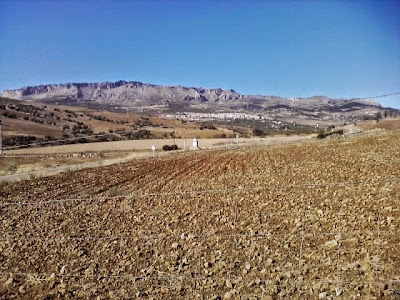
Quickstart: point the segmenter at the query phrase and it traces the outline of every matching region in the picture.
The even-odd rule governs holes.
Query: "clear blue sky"
[[[55,1],[21,0],[0,0],[0,91],[30,85],[53,83],[111,81],[123,79],[157,84],[231,88],[245,94],[278,95],[288,97],[298,96],[325,95],[336,98],[370,96],[400,91],[400,1],[210,1],[111,1],[59,0]],[[400,95],[378,100],[384,105],[400,108]]]

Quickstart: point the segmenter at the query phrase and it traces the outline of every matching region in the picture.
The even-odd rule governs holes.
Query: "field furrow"
[[[322,295],[346,299],[396,299],[400,293],[400,160],[400,133],[389,133],[372,136],[356,137],[349,140],[314,142],[236,150],[195,152],[167,157],[141,160],[0,186],[0,299],[81,298],[117,299],[124,298],[183,299],[314,299]]]

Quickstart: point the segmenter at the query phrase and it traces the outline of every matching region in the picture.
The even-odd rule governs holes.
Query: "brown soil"
[[[349,140],[335,140],[241,150],[200,152],[139,161],[68,173],[51,177],[0,186],[0,232],[0,297],[7,299],[97,298],[104,299],[139,298],[168,299],[268,299],[287,298],[314,299],[320,296],[348,299],[358,298],[395,299],[400,291],[400,257],[399,252],[400,200],[400,133],[384,133],[379,135],[354,137]]]

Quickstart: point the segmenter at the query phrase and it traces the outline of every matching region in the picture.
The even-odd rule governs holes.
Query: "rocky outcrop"
[[[63,98],[67,97],[71,99],[82,100],[89,100],[116,103],[120,101],[130,101],[139,100],[152,102],[165,100],[180,101],[199,101],[201,102],[232,101],[241,99],[243,96],[233,90],[211,89],[177,86],[163,86],[130,81],[121,81],[114,82],[90,83],[74,83],[45,85],[31,86],[13,90],[5,90],[1,96],[21,100],[39,100],[53,98]]]
[[[325,96],[315,96],[307,98],[286,98],[275,96],[251,95],[243,95],[233,90],[211,89],[196,87],[154,85],[135,81],[127,81],[122,80],[114,82],[90,83],[73,83],[30,86],[12,90],[5,90],[1,96],[14,99],[64,103],[68,100],[68,104],[74,103],[110,105],[132,109],[151,109],[162,110],[169,107],[199,108],[207,109],[265,111],[278,110],[297,110],[318,112],[322,110],[329,113],[341,113],[347,111],[354,111],[370,107],[379,108],[379,103],[370,99],[332,99]]]

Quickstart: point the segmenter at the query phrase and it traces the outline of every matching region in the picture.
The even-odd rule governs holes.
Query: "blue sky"
[[[372,96],[400,91],[400,1],[195,1],[102,1],[66,0],[48,1],[0,0],[0,91],[30,85],[53,83],[131,80],[157,84],[231,88],[243,94],[279,95],[287,97],[321,95],[337,98]],[[400,108],[400,95],[379,99],[383,105]]]

